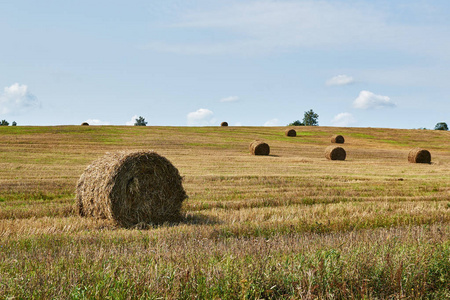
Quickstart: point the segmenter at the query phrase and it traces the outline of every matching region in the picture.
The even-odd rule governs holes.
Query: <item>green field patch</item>
[[[222,144],[204,143],[185,143],[184,146],[189,147],[196,147],[213,148],[222,148],[220,149],[233,148],[234,146],[235,145],[227,144]]]
[[[1,126],[0,129],[0,134],[9,135],[23,135],[36,134],[47,133],[51,130],[50,128],[52,127],[45,126],[39,127],[41,126]]]
[[[376,137],[372,135],[361,133],[347,133],[346,135],[357,138],[370,139],[375,139]]]
[[[38,201],[55,201],[59,199],[70,198],[74,197],[73,191],[69,190],[62,190],[57,193],[40,191],[21,193],[23,192],[16,192],[12,191],[8,192],[2,192],[0,195],[0,199],[3,199],[3,201],[0,200],[0,202],[24,202],[26,203]]]
[[[378,140],[381,142],[390,144],[395,145],[404,146],[408,146],[408,144],[397,140],[382,139]]]
[[[109,136],[101,136],[103,137],[98,137],[97,140],[103,144],[108,145],[115,144],[119,144],[123,142],[123,139],[119,137]]]
[[[297,131],[297,136],[327,136],[330,134],[326,132],[314,131],[316,132],[301,131]]]
[[[180,132],[191,133],[210,133],[215,131],[213,130],[217,130],[217,128],[199,127],[179,127],[176,129]]]

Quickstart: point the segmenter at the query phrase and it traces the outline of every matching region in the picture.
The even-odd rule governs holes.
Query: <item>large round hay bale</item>
[[[223,122],[222,121],[221,126],[225,127],[229,125],[228,124],[227,122]]]
[[[296,131],[293,129],[288,129],[285,131],[285,135],[289,137],[296,137]]]
[[[325,157],[330,160],[345,160],[346,156],[346,152],[345,151],[342,147],[330,146],[326,148],[325,153]]]
[[[80,125],[85,126],[89,126],[89,123],[85,122],[84,122]]]
[[[129,227],[143,222],[156,224],[166,222],[179,221],[181,217],[181,209],[182,203],[187,197],[182,184],[182,178],[176,168],[165,158],[152,151],[142,151],[128,152],[121,152],[111,153],[95,161],[85,169],[77,184],[76,196],[79,215],[115,220],[122,226]]]
[[[331,142],[334,143],[338,143],[343,144],[345,140],[343,136],[341,135],[333,135],[331,139]]]
[[[270,148],[268,144],[264,142],[258,140],[254,140],[250,145],[250,153],[254,155],[269,155],[270,151]]]
[[[411,150],[410,151],[408,155],[408,161],[411,163],[431,163],[431,156],[430,151],[419,148],[415,148]]]

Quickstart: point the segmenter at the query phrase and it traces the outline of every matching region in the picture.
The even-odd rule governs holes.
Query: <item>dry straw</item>
[[[344,142],[345,141],[343,136],[341,135],[334,135],[333,137],[332,135],[331,142],[334,143],[338,143],[343,144]]]
[[[130,227],[140,223],[151,223],[156,224],[166,222],[179,221],[181,217],[181,209],[182,203],[187,197],[182,185],[182,178],[176,168],[165,158],[152,151],[143,151],[129,152],[123,151],[109,154],[95,161],[85,169],[77,184],[76,194],[78,211],[81,216],[88,216],[116,220],[121,226]]]
[[[80,125],[85,126],[89,126],[89,123],[85,122],[84,122]]]
[[[223,122],[222,121],[221,126],[225,127],[229,125],[228,124],[227,122]]]
[[[345,151],[342,147],[330,146],[326,148],[325,153],[325,157],[330,160],[345,160],[346,156],[346,152]]]
[[[289,137],[296,137],[296,131],[293,129],[288,129],[285,131],[285,135]]]
[[[431,163],[431,155],[429,151],[427,150],[422,149],[418,148],[413,148],[415,149],[410,150],[408,157],[408,161],[411,163]]]
[[[250,144],[249,149],[251,154],[256,155],[269,155],[270,151],[270,148],[268,144],[258,140],[256,140],[251,143]]]

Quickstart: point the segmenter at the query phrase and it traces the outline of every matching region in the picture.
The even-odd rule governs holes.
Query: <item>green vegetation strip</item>
[[[449,297],[450,277],[450,227],[444,223],[426,227],[410,227],[330,234],[295,234],[274,236],[269,239],[261,237],[219,239],[212,230],[191,230],[185,227],[153,229],[149,231],[128,231],[87,233],[75,235],[44,235],[32,238],[0,239],[0,298],[12,297],[24,299],[41,298],[77,298],[188,299],[196,298],[205,299],[257,299],[326,298],[343,299],[354,298],[363,299],[414,298],[441,299]]]

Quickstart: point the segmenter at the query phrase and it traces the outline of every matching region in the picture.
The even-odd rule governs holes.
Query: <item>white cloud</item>
[[[200,125],[211,125],[215,123],[215,119],[213,118],[214,114],[211,110],[202,108],[201,108],[197,110],[198,111],[188,113],[187,118],[187,124],[190,125],[196,126]]]
[[[137,118],[138,120],[139,116],[137,115],[133,115],[135,116],[131,117],[131,120],[126,122],[125,124],[128,126],[133,126],[135,123]]]
[[[344,85],[348,85],[354,83],[354,81],[353,77],[345,75],[338,75],[334,77],[333,77],[326,81],[326,85],[330,86],[337,85],[339,86]]]
[[[220,99],[220,102],[235,102],[239,100],[240,98],[237,96],[231,96],[227,97]]]
[[[275,118],[273,119],[269,120],[263,124],[265,125],[263,126],[279,126],[280,122],[279,123],[279,119]]]
[[[241,122],[237,122],[233,125],[236,126],[242,126],[242,123]]]
[[[98,119],[89,119],[84,122],[86,122],[90,125],[110,125],[110,123],[108,122],[102,121]]]
[[[279,1],[258,0],[254,1],[227,1],[225,5],[202,6],[181,11],[177,17],[178,22],[165,25],[168,30],[175,31],[189,30],[189,32],[206,30],[214,32],[218,38],[213,41],[205,39],[194,42],[175,42],[167,40],[153,40],[145,47],[158,51],[188,54],[223,54],[231,53],[248,55],[296,49],[305,47],[309,48],[326,47],[330,49],[389,49],[417,53],[436,53],[445,58],[450,48],[447,25],[432,21],[433,13],[428,13],[428,23],[424,22],[403,21],[391,22],[392,18],[396,18],[396,11],[393,4],[391,10],[378,7],[368,1],[355,5],[354,1],[316,1],[312,0],[298,1]],[[424,16],[423,10],[419,7],[414,9],[417,16]],[[415,17],[420,21],[424,18]]]
[[[19,114],[26,111],[36,108],[40,108],[40,103],[36,97],[29,91],[27,85],[20,85],[19,83],[15,83],[9,87],[4,87],[4,93],[0,95],[0,114]]]
[[[395,107],[396,105],[391,100],[388,96],[377,95],[369,91],[361,91],[358,97],[354,100],[353,105],[355,108],[364,109],[374,109],[386,107]]]
[[[343,112],[345,113],[340,113],[334,117],[331,121],[332,124],[336,126],[345,127],[346,127],[352,124],[356,123],[356,121],[352,114],[351,113]]]

